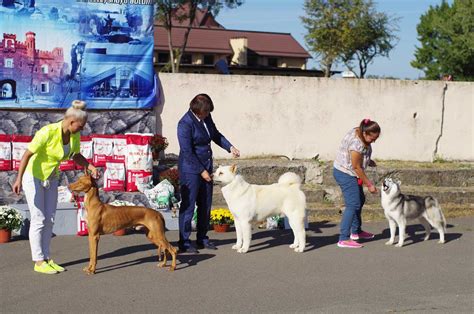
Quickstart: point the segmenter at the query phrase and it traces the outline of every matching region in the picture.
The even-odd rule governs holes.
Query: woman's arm
[[[377,193],[377,189],[376,188],[366,175],[363,168],[362,167],[362,154],[358,152],[354,151],[350,151],[351,156],[351,160],[352,166],[354,170],[357,175],[367,187],[370,193]]]
[[[99,176],[98,169],[87,161],[87,160],[82,154],[78,153],[73,156],[73,160],[79,165],[90,171],[92,175],[94,178],[98,178]]]
[[[34,153],[33,153],[27,149],[23,155],[21,160],[20,163],[17,177],[14,184],[12,188],[14,193],[18,195],[20,194],[22,186],[22,178],[24,174],[27,165],[31,157]]]

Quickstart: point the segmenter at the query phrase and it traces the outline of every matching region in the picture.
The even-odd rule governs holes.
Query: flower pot
[[[115,236],[121,236],[126,235],[126,229],[120,229],[116,231],[112,234]]]
[[[217,232],[228,232],[230,228],[230,225],[228,224],[214,224],[213,227],[214,231]]]
[[[10,241],[11,237],[11,232],[13,231],[6,229],[0,229],[0,243],[6,243]]]

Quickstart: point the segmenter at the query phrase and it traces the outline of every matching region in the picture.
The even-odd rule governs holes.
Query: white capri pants
[[[57,207],[58,191],[58,178],[53,174],[49,180],[49,186],[44,186],[42,181],[36,178],[31,174],[25,172],[23,177],[22,184],[24,190],[30,213],[30,218],[29,239],[32,256],[32,260],[36,262],[50,259],[50,245],[55,215]]]

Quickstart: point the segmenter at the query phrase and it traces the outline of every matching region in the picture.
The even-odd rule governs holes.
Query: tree
[[[316,56],[320,60],[320,64],[326,77],[331,76],[331,70],[333,65],[338,62],[345,49],[345,41],[344,43],[345,32],[348,28],[352,7],[354,1],[350,0],[305,0],[304,5],[306,16],[300,18],[308,32],[305,36],[305,40],[311,50]]]
[[[445,75],[451,75],[457,80],[466,80],[470,81],[474,80],[474,18],[474,3],[470,0],[454,0],[452,7],[444,0],[441,4],[436,6],[430,6],[429,10],[421,16],[420,22],[417,26],[418,38],[422,46],[416,48],[415,59],[411,63],[412,66],[423,71],[427,79],[439,79]]]
[[[307,16],[301,18],[304,25],[308,32],[305,39],[312,52],[319,58],[326,77],[331,75],[332,66],[339,62],[343,62],[352,70],[352,60],[357,60],[359,67],[359,77],[364,77],[368,66],[377,55],[388,56],[388,52],[393,48],[395,39],[394,32],[396,28],[396,20],[389,17],[384,13],[376,13],[372,0],[305,0],[304,7]]]
[[[389,57],[389,52],[394,48],[398,38],[394,35],[398,28],[397,24],[398,18],[390,17],[385,13],[376,11],[372,0],[363,2],[358,15],[356,15],[351,28],[350,35],[347,39],[347,52],[343,55],[342,59],[344,63],[350,70],[354,72],[353,60],[358,65],[359,71],[358,78],[364,78],[367,71],[368,65],[372,63],[374,58],[378,56]]]
[[[226,7],[230,8],[234,8],[242,4],[244,0],[155,0],[156,12],[156,16],[162,23],[168,34],[168,44],[170,56],[171,72],[179,72],[179,67],[182,55],[184,54],[189,36],[196,16],[196,11],[199,9],[212,12],[215,17],[222,8]],[[173,49],[172,35],[173,21],[177,21],[180,23],[187,20],[188,21],[182,45],[180,49]]]

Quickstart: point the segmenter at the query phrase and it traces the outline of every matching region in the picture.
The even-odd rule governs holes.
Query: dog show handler
[[[371,159],[372,149],[371,144],[377,140],[381,132],[380,127],[377,122],[367,119],[363,119],[358,127],[352,129],[344,136],[336,156],[334,163],[333,175],[343,194],[345,206],[340,225],[340,234],[338,243],[338,247],[351,248],[360,248],[364,246],[356,241],[363,239],[372,239],[374,235],[368,232],[362,231],[361,211],[365,201],[365,197],[362,185],[366,185],[370,193],[378,193],[377,189],[367,176],[364,170],[369,166],[376,166],[375,162]]]
[[[55,215],[57,209],[59,166],[60,162],[72,158],[78,164],[86,168],[97,178],[98,170],[86,160],[80,153],[80,132],[84,127],[87,121],[86,103],[76,99],[65,113],[63,120],[45,126],[40,129],[29,144],[21,160],[16,180],[12,188],[16,194],[20,194],[21,189],[23,188],[30,213],[29,239],[32,257],[34,264],[34,271],[45,274],[54,274],[66,270],[51,259],[50,252],[50,245]]]
[[[178,165],[180,184],[181,204],[179,212],[179,251],[196,253],[198,248],[217,249],[207,236],[207,232],[209,228],[210,212],[212,202],[213,184],[211,176],[213,169],[213,159],[211,145],[211,140],[230,153],[235,157],[239,157],[240,153],[217,129],[210,114],[214,108],[211,98],[206,94],[198,94],[191,100],[189,109],[180,120],[177,127],[177,134],[180,148]],[[191,245],[190,238],[192,229],[191,224],[194,212],[197,205],[197,230],[196,241],[197,249]]]

